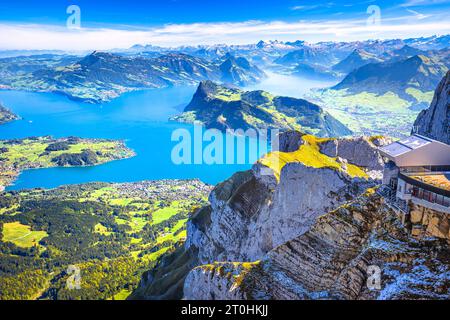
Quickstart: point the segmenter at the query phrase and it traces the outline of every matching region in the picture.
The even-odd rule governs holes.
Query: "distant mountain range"
[[[310,43],[300,40],[291,42],[271,41],[260,41],[254,44],[238,45],[219,44],[215,45],[185,46],[173,48],[165,48],[152,45],[136,45],[126,49],[115,49],[108,52],[95,52],[83,57],[76,55],[61,55],[61,52],[37,51],[45,54],[30,56],[28,51],[21,52],[1,51],[0,57],[22,53],[24,56],[0,59],[0,87],[29,90],[59,92],[72,98],[95,103],[108,101],[118,96],[124,92],[146,88],[158,88],[183,84],[196,84],[200,81],[207,80],[240,86],[256,83],[265,77],[261,68],[315,80],[341,81],[333,90],[344,90],[339,95],[367,92],[375,94],[390,92],[402,103],[409,104],[410,109],[421,110],[429,104],[433,89],[450,65],[450,35],[422,38],[356,41],[352,42],[328,42]],[[413,69],[396,71],[404,67]]]
[[[81,59],[71,56],[59,56],[49,55],[0,59],[0,86],[7,88],[55,92],[64,94],[71,98],[94,103],[106,102],[118,96],[124,92],[149,88],[160,88],[178,85],[193,85],[202,80],[209,79],[235,85],[242,85],[254,84],[266,76],[258,67],[251,64],[244,58],[237,58],[229,54],[219,59],[212,61],[180,53],[168,53],[155,58],[135,57],[130,57],[104,52],[94,52]]]
[[[199,86],[192,100],[181,115],[171,118],[175,121],[201,124],[208,128],[214,128],[224,131],[228,129],[262,129],[299,130],[325,137],[334,136],[343,136],[351,134],[350,130],[320,107],[305,100],[286,97],[274,96],[264,91],[252,91],[248,92],[219,85],[211,81],[202,81]]]
[[[296,47],[298,48],[274,60],[275,64],[283,71],[307,78],[332,78],[340,80],[344,78],[347,74],[363,66],[371,63],[394,62],[404,60],[416,55],[423,55],[435,59],[449,66],[449,58],[448,49],[450,46],[450,36],[400,40],[373,40],[354,42],[344,42],[340,43],[328,42],[313,44],[304,43]]]

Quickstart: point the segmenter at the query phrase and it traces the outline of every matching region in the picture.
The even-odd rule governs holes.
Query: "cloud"
[[[422,14],[414,10],[410,9],[406,9],[407,11],[411,13],[419,20],[421,20],[431,17],[431,15]]]
[[[116,48],[127,48],[135,44],[150,44],[170,47],[183,45],[224,43],[233,44],[253,43],[260,40],[275,40],[290,41],[300,39],[312,42],[323,41],[347,41],[362,40],[370,38],[396,38],[422,36],[450,33],[450,22],[443,13],[442,17],[434,14],[432,23],[428,19],[424,19],[419,15],[390,18],[383,18],[380,25],[368,26],[365,19],[353,20],[327,20],[286,22],[282,21],[273,21],[269,22],[257,21],[180,24],[171,24],[150,28],[85,28],[78,30],[72,30],[61,26],[47,25],[17,24],[0,24],[0,49],[49,49],[72,50],[106,50]]]
[[[440,4],[450,3],[450,0],[408,0],[403,3],[399,5],[402,7],[406,7],[425,6],[430,6]]]
[[[297,5],[299,6],[295,6],[291,7],[291,10],[293,11],[306,10],[304,11],[309,10],[310,10],[320,7],[320,5]]]

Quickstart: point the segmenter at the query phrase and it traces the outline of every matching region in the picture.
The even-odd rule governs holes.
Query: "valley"
[[[161,255],[175,250],[186,237],[185,224],[192,211],[205,203],[210,187],[196,180],[185,181],[177,180],[163,180],[134,183],[119,184],[97,183],[67,186],[51,190],[34,189],[3,193],[0,200],[0,226],[2,238],[0,244],[0,290],[2,299],[125,299],[129,293],[136,288],[142,272],[152,267]],[[66,271],[68,265],[74,265],[81,270],[81,290],[69,290],[65,284],[70,275]]]

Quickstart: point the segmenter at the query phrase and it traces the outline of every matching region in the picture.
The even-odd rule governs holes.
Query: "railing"
[[[439,195],[445,196],[450,198],[450,191],[448,190],[442,189],[440,188],[426,183],[413,178],[410,176],[418,176],[418,174],[416,173],[410,173],[410,174],[402,172],[403,173],[399,173],[399,179],[401,179],[407,183],[412,185]],[[446,172],[444,173],[440,173],[446,175],[450,174],[450,173]],[[433,171],[432,175],[436,174]],[[430,175],[432,174],[427,174]]]
[[[392,209],[398,211],[400,211],[405,214],[409,214],[410,213],[410,209],[408,205],[407,201],[402,200],[398,199],[396,195],[397,191],[386,185],[379,187],[377,193],[385,199],[385,203]]]

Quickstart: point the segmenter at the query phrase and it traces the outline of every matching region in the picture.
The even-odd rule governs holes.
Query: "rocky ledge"
[[[320,217],[307,232],[271,250],[259,261],[248,263],[214,263],[195,268],[188,274],[184,287],[184,298],[189,299],[367,299],[448,299],[450,295],[450,249],[444,242],[434,239],[418,241],[404,230],[394,212],[383,205],[383,200],[372,188],[367,192],[348,204]],[[375,278],[380,271],[380,282]]]

